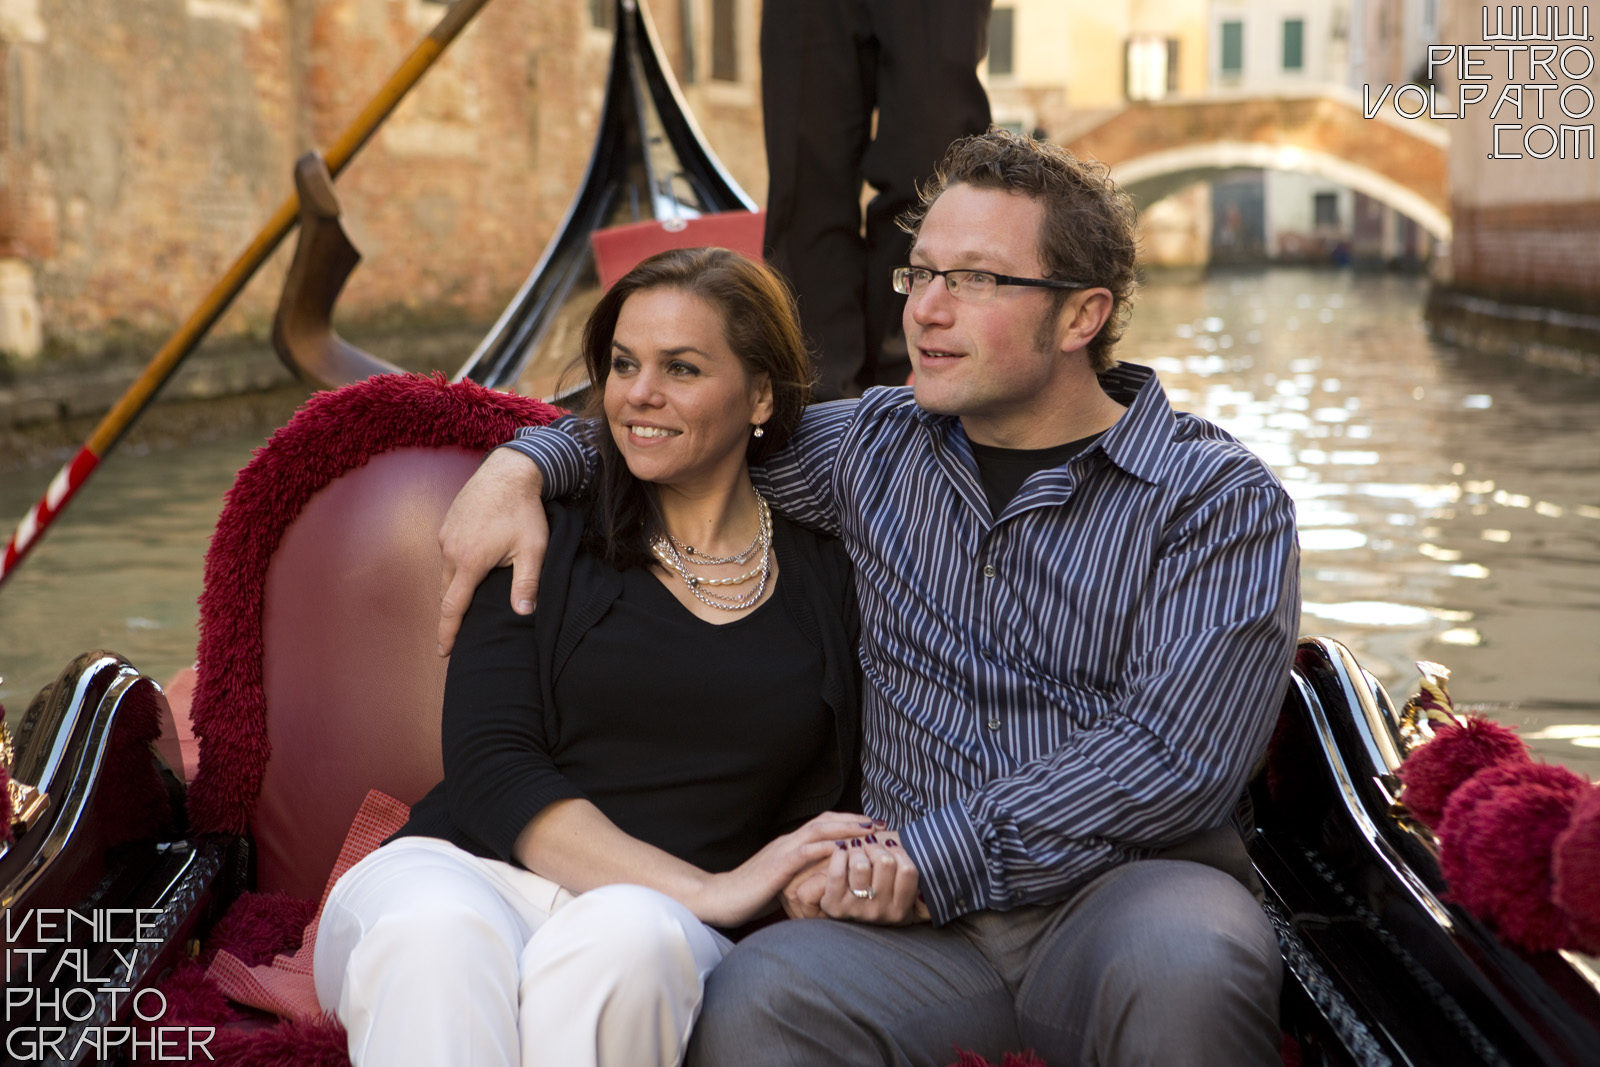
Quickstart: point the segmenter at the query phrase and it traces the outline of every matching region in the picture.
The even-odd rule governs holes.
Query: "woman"
[[[603,296],[585,328],[583,355],[610,433],[599,435],[600,473],[584,507],[550,507],[550,541],[533,616],[509,611],[510,569],[496,571],[480,585],[449,664],[443,716],[444,781],[415,806],[407,826],[338,881],[325,907],[314,952],[318,999],[347,1026],[353,1062],[375,1064],[672,1064],[679,1060],[698,1009],[704,977],[732,944],[724,933],[772,913],[776,896],[795,875],[863,834],[864,819],[827,810],[854,806],[858,724],[856,626],[847,560],[839,547],[776,516],[752,487],[747,464],[782,446],[798,421],[811,378],[790,295],[773,272],[723,249],[674,250],[643,262]]]

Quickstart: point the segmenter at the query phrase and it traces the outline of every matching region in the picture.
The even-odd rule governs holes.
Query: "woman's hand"
[[[706,876],[695,900],[685,902],[701,920],[711,925],[726,927],[737,926],[767,913],[780,893],[802,871],[827,862],[830,854],[844,857],[849,841],[871,831],[872,822],[861,815],[829,812],[818,816],[796,830],[775,839],[732,871]]]
[[[800,873],[785,889],[783,899],[785,911],[791,918],[829,918],[888,925],[901,925],[929,920],[930,914],[917,893],[918,872],[893,831],[880,821],[862,837],[852,838],[843,849],[836,849],[827,862]]]

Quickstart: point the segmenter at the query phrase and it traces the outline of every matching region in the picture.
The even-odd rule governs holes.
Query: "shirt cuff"
[[[963,914],[993,907],[994,903],[980,839],[966,811],[958,804],[940,809],[899,829],[901,840],[917,868],[919,889],[935,925],[942,925]]]
[[[584,431],[583,421],[574,415],[565,415],[546,426],[524,427],[511,439],[500,446],[520,453],[533,461],[542,475],[544,499],[558,499],[581,492],[588,480],[590,467],[586,448],[574,435]]]

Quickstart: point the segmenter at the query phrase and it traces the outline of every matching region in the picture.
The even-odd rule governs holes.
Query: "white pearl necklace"
[[[668,571],[676,574],[686,585],[695,598],[710,607],[728,611],[744,611],[758,603],[765,591],[771,572],[772,521],[770,507],[762,496],[757,492],[758,532],[750,547],[738,555],[718,558],[705,556],[682,544],[669,534],[654,538],[650,545],[653,554]],[[689,570],[689,564],[700,565],[742,563],[758,550],[759,560],[755,567],[741,575],[718,578],[703,577]],[[755,588],[742,593],[730,594],[716,591],[720,588],[742,585],[753,579],[759,579]]]

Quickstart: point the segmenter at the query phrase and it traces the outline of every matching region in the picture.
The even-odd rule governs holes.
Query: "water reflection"
[[[247,412],[233,412],[243,424],[227,430],[208,428],[194,436],[191,412],[159,405],[135,435],[159,442],[153,447],[134,440],[112,452],[94,477],[0,590],[0,699],[12,720],[22,713],[28,700],[80,651],[105,648],[119,653],[160,681],[192,662],[196,643],[196,603],[200,590],[204,556],[226,489],[274,425],[286,420],[306,393],[294,388],[252,402]],[[0,471],[0,518],[8,538],[15,523],[43,493],[65,453],[29,468]],[[172,447],[173,438],[187,439],[186,446]]]
[[[1304,631],[1342,639],[1398,699],[1413,690],[1419,658],[1451,666],[1457,703],[1516,724],[1539,755],[1600,776],[1600,485],[1600,383],[1558,371],[1433,346],[1419,323],[1423,283],[1417,279],[1306,271],[1277,271],[1188,284],[1156,279],[1142,293],[1122,351],[1160,371],[1173,402],[1227,426],[1275,467],[1298,502],[1303,552]],[[262,435],[251,431],[170,452],[117,455],[0,594],[0,697],[13,713],[75,652],[91,647],[116,648],[156,677],[166,677],[191,659],[203,552],[225,488]],[[0,520],[15,521],[43,488],[54,468],[0,476]]]
[[[1600,630],[1600,498],[1600,383],[1564,373],[1430,345],[1417,316],[1424,285],[1419,279],[1278,270],[1267,274],[1214,279],[1191,288],[1154,284],[1142,295],[1125,350],[1160,371],[1175,404],[1208,416],[1235,433],[1274,466],[1297,501],[1303,553],[1304,632],[1338,636],[1398,698],[1412,691],[1415,659],[1437,660],[1453,667],[1452,692],[1461,704],[1517,724],[1539,755],[1600,775],[1600,663],[1593,653]]]

